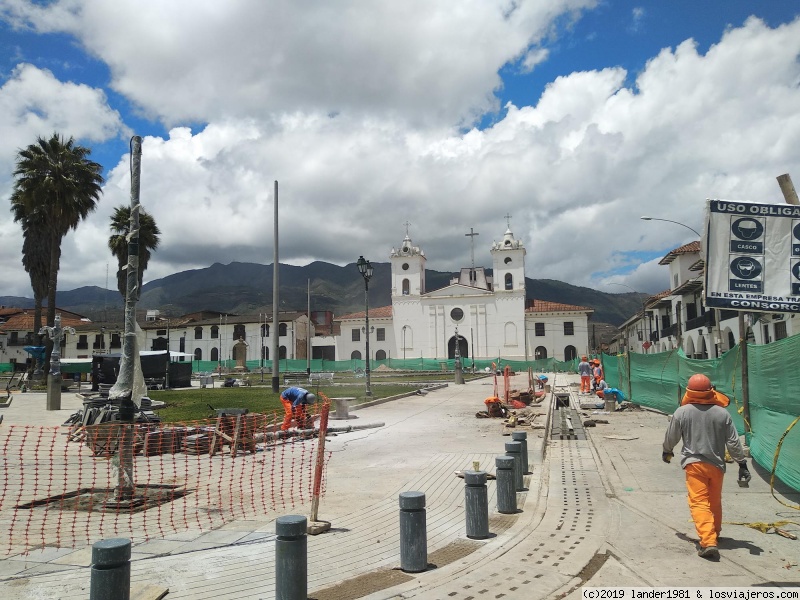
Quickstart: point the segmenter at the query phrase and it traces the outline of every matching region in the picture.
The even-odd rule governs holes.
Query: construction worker
[[[592,372],[592,365],[588,361],[587,356],[582,356],[581,361],[578,366],[578,370],[581,380],[581,386],[580,393],[590,393]]]
[[[307,422],[305,405],[316,403],[316,396],[303,388],[297,387],[289,387],[282,392],[280,398],[284,408],[285,416],[281,428],[284,431],[290,429],[293,417],[299,429],[307,428]]]
[[[725,450],[739,465],[739,481],[750,482],[751,477],[739,436],[725,407],[729,404],[729,399],[715,390],[708,377],[702,374],[695,374],[689,378],[682,404],[673,414],[665,435],[662,451],[662,460],[668,464],[672,458],[675,445],[682,440],[681,465],[685,473],[689,507],[700,542],[699,556],[711,560],[716,560],[720,557],[717,545],[722,522],[721,493],[725,466]]]

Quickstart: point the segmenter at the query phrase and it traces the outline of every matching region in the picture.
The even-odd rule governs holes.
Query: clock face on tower
[[[460,322],[463,319],[464,315],[463,310],[459,308],[453,308],[450,313],[451,319],[456,322]]]
[[[404,270],[405,271],[409,269],[409,264],[407,263],[403,263],[401,267],[403,271]]]

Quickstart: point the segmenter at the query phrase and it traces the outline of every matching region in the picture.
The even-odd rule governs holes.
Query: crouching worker
[[[316,396],[303,388],[297,387],[289,387],[282,392],[280,398],[284,408],[285,414],[281,430],[285,431],[291,428],[293,418],[298,429],[306,429],[313,422],[309,415],[307,415],[305,405],[316,403]]]
[[[668,464],[673,456],[673,448],[682,439],[681,465],[685,473],[689,507],[700,542],[699,556],[715,561],[720,557],[717,545],[722,522],[721,494],[724,473],[726,469],[725,458],[726,447],[732,458],[739,464],[739,481],[749,482],[751,477],[738,434],[725,407],[729,404],[729,398],[715,391],[708,376],[696,374],[689,378],[685,395],[680,406],[673,415],[665,435],[662,451],[662,460]]]

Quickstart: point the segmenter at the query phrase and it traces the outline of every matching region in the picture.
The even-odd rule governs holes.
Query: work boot
[[[720,556],[717,546],[707,546],[709,547],[701,548],[698,552],[698,556],[710,560],[718,560]]]

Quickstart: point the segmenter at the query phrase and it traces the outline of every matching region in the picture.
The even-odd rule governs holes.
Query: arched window
[[[215,362],[219,360],[219,352],[218,348],[214,347],[211,350],[210,356],[210,360]]]
[[[219,337],[219,327],[215,325],[214,324],[211,328],[211,339],[215,339]]]
[[[575,359],[577,356],[577,351],[575,347],[571,345],[567,345],[564,350],[565,361],[569,361]]]
[[[543,346],[537,346],[534,352],[534,359],[537,360],[542,359],[546,359],[547,357],[547,349]]]
[[[351,359],[360,360],[362,359],[360,351],[356,350],[351,353]]]
[[[507,346],[517,346],[517,328],[515,324],[511,322],[507,322],[504,327],[505,339],[504,344]]]
[[[233,340],[246,339],[246,330],[244,324],[235,324],[233,331]]]
[[[202,339],[203,328],[198,326],[194,328],[194,339],[199,340],[197,339]]]
[[[287,357],[287,351],[286,346],[280,346],[279,351],[279,359],[286,359]]]
[[[403,279],[402,284],[402,295],[409,295],[410,293],[410,284],[409,279]]]
[[[513,290],[513,277],[511,273],[506,273],[505,276],[505,290]]]
[[[279,336],[286,336],[287,334],[287,324],[285,323],[280,323],[279,326]]]
[[[269,360],[269,347],[265,346],[262,346],[261,357],[264,360]]]
[[[262,324],[261,327],[261,336],[264,337],[268,337],[269,335],[269,324]]]
[[[194,360],[195,360],[199,361],[202,360],[202,351],[200,348],[196,348],[194,352]]]
[[[375,360],[385,360],[386,358],[386,352],[383,350],[378,350],[375,356]]]

